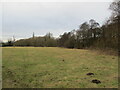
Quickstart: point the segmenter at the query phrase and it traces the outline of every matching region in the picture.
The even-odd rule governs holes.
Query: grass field
[[[28,88],[76,88],[117,88],[118,86],[118,57],[116,56],[102,54],[98,53],[95,51],[88,50],[74,49],[70,49],[51,47],[6,47],[8,48],[3,48],[2,57],[2,66],[3,74],[2,72],[3,78],[3,88],[23,88],[21,87]],[[94,79],[96,79],[102,82],[98,84],[90,82]],[[88,73],[92,73],[95,75],[85,75]]]

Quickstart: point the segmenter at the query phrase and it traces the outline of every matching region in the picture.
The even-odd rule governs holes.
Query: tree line
[[[39,36],[39,37],[34,36],[34,32],[32,37],[27,39],[22,39],[15,41],[10,41],[10,40],[6,43],[2,43],[2,46],[27,46],[44,47],[57,47],[74,48],[82,49],[85,48],[91,48],[89,47],[96,48],[103,48],[101,49],[107,48],[118,49],[119,42],[118,41],[119,37],[120,15],[120,1],[115,1],[113,2],[112,2],[109,8],[112,10],[112,14],[106,22],[101,26],[100,26],[98,22],[97,22],[93,19],[92,19],[87,22],[85,22],[80,25],[79,24],[79,28],[75,30],[75,29],[69,32],[65,32],[64,34],[59,36],[58,38],[54,38],[52,34],[53,33],[48,33],[44,36],[43,37]]]

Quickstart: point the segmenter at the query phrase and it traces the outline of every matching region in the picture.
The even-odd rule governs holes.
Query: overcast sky
[[[42,36],[49,32],[53,33],[54,36],[57,37],[65,32],[72,31],[70,30],[76,29],[80,26],[79,25],[86,21],[89,21],[90,19],[94,19],[102,25],[102,24],[111,14],[110,10],[108,9],[111,2],[5,2],[1,5],[3,5],[2,9],[2,13],[1,11],[0,14],[2,17],[2,22],[0,22],[0,28],[2,25],[2,39],[5,41],[12,37],[13,35],[17,38],[16,39],[24,38],[28,38],[31,37],[33,32],[34,32],[36,36]],[[108,0],[111,1],[113,0]]]

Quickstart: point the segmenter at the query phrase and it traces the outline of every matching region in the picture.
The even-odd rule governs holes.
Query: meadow
[[[118,57],[113,55],[109,55],[90,50],[78,49],[70,49],[54,47],[5,47],[3,48],[2,49],[2,84],[3,88],[117,88],[118,86]],[[101,82],[99,83],[93,83],[92,80],[98,80]]]

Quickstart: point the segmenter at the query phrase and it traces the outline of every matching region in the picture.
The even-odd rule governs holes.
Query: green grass
[[[3,49],[2,56],[2,60],[3,66],[2,64],[3,71],[2,76],[3,74],[3,88],[23,88],[21,87],[28,88],[77,88],[117,88],[118,86],[118,57],[116,56],[101,54],[94,51],[88,50],[74,49],[70,49],[51,47],[9,47],[7,48],[1,48]],[[94,83],[90,82],[94,79],[98,79],[102,82],[99,84]],[[85,75],[90,72],[96,74],[92,76]]]

